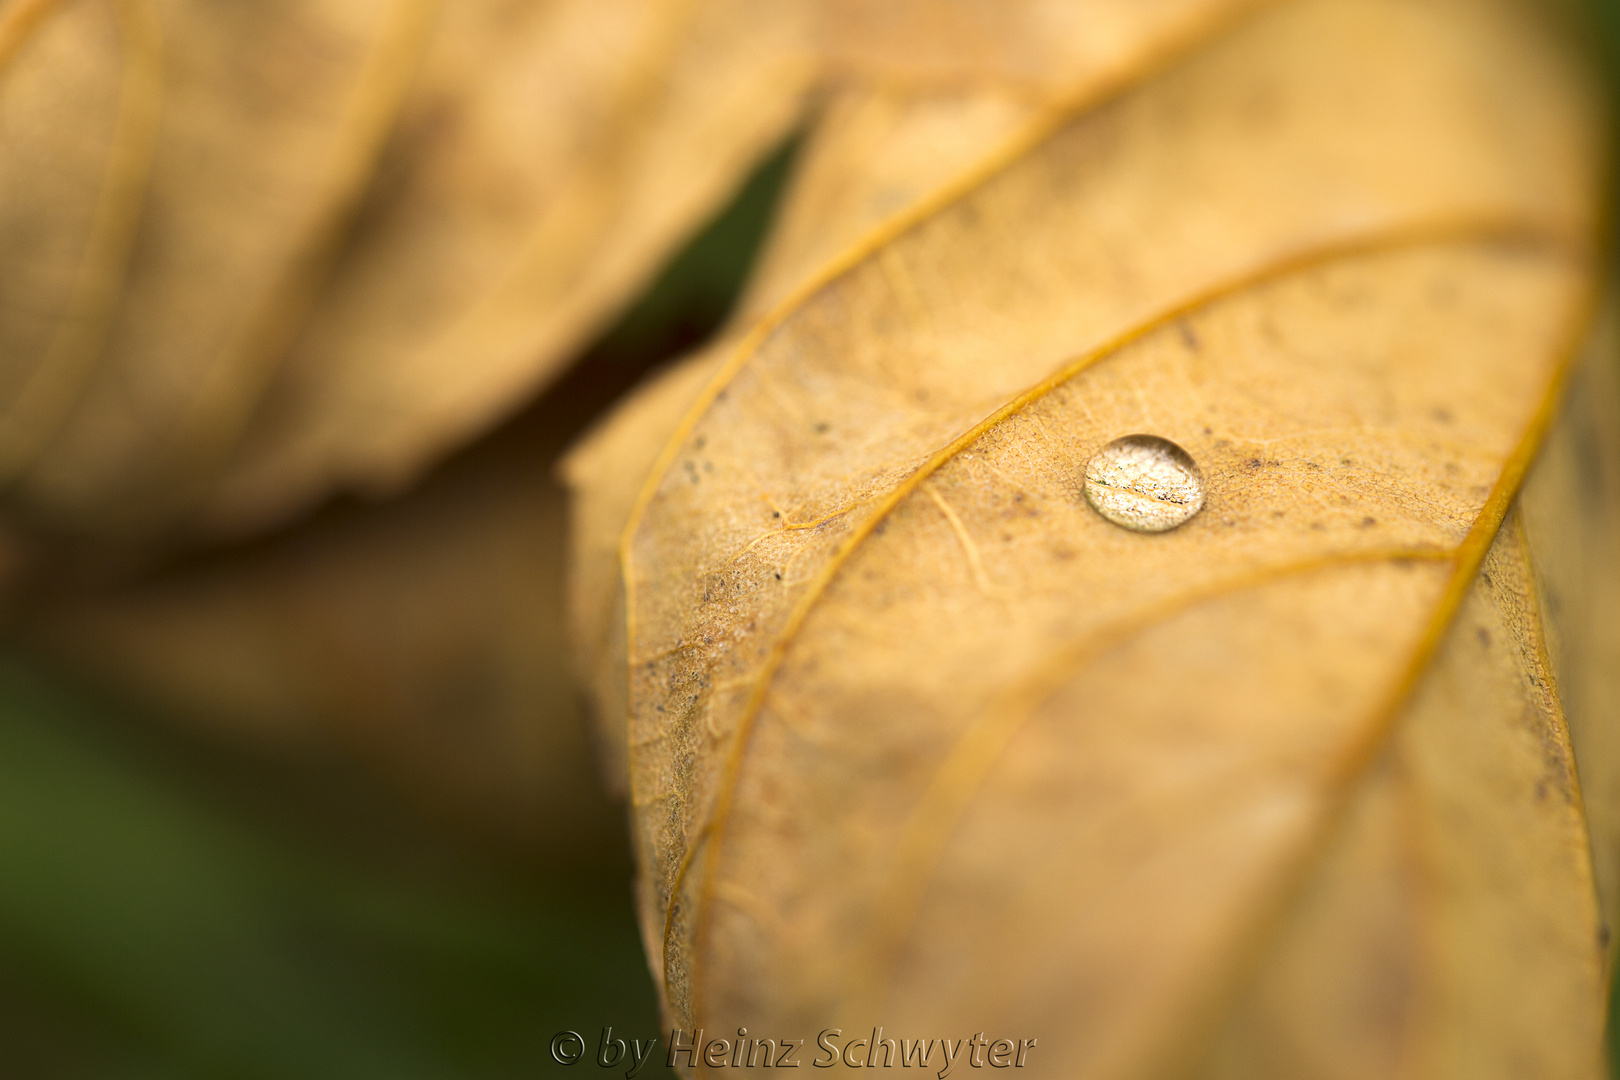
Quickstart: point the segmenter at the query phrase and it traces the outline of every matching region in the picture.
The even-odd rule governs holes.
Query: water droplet
[[[1108,521],[1136,532],[1163,532],[1179,526],[1197,514],[1204,505],[1204,483],[1195,461],[1180,445],[1154,435],[1138,434],[1117,439],[1104,447],[1086,464],[1084,494],[1091,506]]]

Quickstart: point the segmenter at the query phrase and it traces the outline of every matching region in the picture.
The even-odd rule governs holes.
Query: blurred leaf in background
[[[644,1041],[658,1034],[655,1000],[633,916],[623,810],[601,793],[561,635],[562,495],[552,469],[560,450],[603,407],[650,369],[703,341],[733,306],[793,157],[791,139],[774,150],[558,385],[492,434],[440,465],[402,498],[380,504],[346,501],[264,539],[161,563],[113,586],[45,577],[15,600],[12,641],[0,667],[0,1068],[7,1076],[498,1077],[563,1074],[548,1045],[558,1031],[579,1030],[593,1055],[603,1027]],[[89,685],[86,671],[158,707]],[[636,1075],[664,1075],[661,1057]]]

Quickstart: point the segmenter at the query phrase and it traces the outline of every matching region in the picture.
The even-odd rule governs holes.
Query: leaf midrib
[[[1584,256],[1585,247],[1541,221],[1513,211],[1457,215],[1399,223],[1383,229],[1335,239],[1280,256],[1168,306],[1064,364],[1056,372],[1018,394],[930,456],[887,495],[873,501],[877,507],[830,554],[800,596],[762,664],[737,724],[711,811],[703,825],[694,832],[671,884],[663,938],[666,979],[676,900],[699,850],[709,847],[704,879],[696,900],[698,926],[693,939],[692,999],[699,1001],[704,949],[721,843],[751,732],[790,645],[848,559],[902,501],[938,470],[986,434],[1087,369],[1161,329],[1216,302],[1262,284],[1345,259],[1386,251],[1449,242],[1516,240],[1551,249],[1571,257]],[[1510,471],[1505,467],[1473,528],[1454,556],[1462,566],[1472,550],[1471,544]],[[1452,585],[1442,606],[1446,624],[1455,608]],[[1506,465],[1511,466],[1526,449],[1522,440]],[[1488,532],[1493,537],[1502,517],[1498,513]],[[1510,491],[1515,493],[1523,475],[1520,469]],[[1543,431],[1546,424],[1532,420],[1532,430]],[[1488,537],[1473,563],[1483,558]],[[1551,392],[1560,385],[1561,374],[1552,381]],[[1502,501],[1502,513],[1513,495]],[[1402,679],[1403,689],[1413,680]]]

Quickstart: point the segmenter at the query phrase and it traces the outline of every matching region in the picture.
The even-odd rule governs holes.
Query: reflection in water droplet
[[[1158,436],[1139,434],[1119,438],[1101,449],[1086,465],[1084,495],[1092,507],[1111,523],[1139,532],[1163,532],[1177,527],[1197,514],[1204,507],[1204,481],[1192,457],[1181,446]]]

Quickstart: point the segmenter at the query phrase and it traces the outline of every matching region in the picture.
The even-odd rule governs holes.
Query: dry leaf
[[[1093,0],[1075,3],[1024,0],[987,4],[979,0],[936,0],[883,4],[825,0],[818,28],[830,89],[813,126],[771,245],[735,321],[742,328],[760,318],[826,265],[841,258],[869,232],[969,177],[971,170],[1054,103],[1095,98],[1184,52],[1191,42],[1256,7],[1256,0]]]
[[[919,33],[932,34],[932,46],[922,54],[902,37],[874,34],[873,17],[893,27],[885,10],[829,2],[820,28],[828,65],[842,76],[815,117],[769,241],[725,334],[625,404],[610,430],[598,435],[613,445],[576,454],[567,467],[573,483],[593,496],[575,507],[575,568],[571,577],[580,667],[598,694],[612,696],[622,679],[623,658],[606,659],[615,639],[607,606],[618,576],[618,538],[643,478],[684,410],[745,333],[824,270],[864,253],[864,239],[974,178],[974,170],[1008,146],[1020,147],[1054,102],[1097,99],[1136,72],[1166,62],[1195,31],[1221,25],[1255,5],[1247,0],[1188,0],[1141,5],[1098,0],[1061,11],[1037,1],[1002,6],[999,20],[972,6],[947,0],[906,9]],[[621,708],[598,709],[608,728],[602,741],[610,787],[623,790]],[[990,73],[984,68],[983,28],[995,32],[1002,56],[1023,55],[1027,66]],[[1070,17],[1114,31],[1053,43],[1050,23]],[[918,55],[930,57],[930,77],[917,78]],[[849,49],[862,50],[864,63],[846,64]]]
[[[1591,674],[1613,637],[1592,635],[1602,599],[1566,599],[1613,549],[1613,478],[1582,475],[1613,397],[1582,395],[1597,412],[1562,429],[1522,520],[1513,505],[1591,311],[1600,156],[1589,89],[1516,7],[1465,0],[1301,0],[1271,6],[1113,96],[1059,107],[966,181],[879,232],[727,348],[665,377],[576,453],[576,629],[606,729],[626,745],[645,932],[672,1025],[725,1037],[808,1038],[836,1026],[848,1037],[1039,1039],[1029,1065],[1051,1075],[1599,1075],[1605,962],[1591,844],[1613,844],[1613,809],[1584,804],[1570,748],[1605,757],[1612,688]],[[1172,439],[1195,458],[1206,486],[1204,510],[1177,530],[1145,535],[1109,524],[1082,497],[1086,462],[1106,443],[1139,432]],[[1563,555],[1531,570],[1545,531]],[[1613,767],[1598,763],[1594,797],[1614,792]],[[1597,862],[1612,913],[1613,850]]]
[[[175,525],[233,535],[284,519],[336,486],[389,487],[523,401],[560,368],[795,121],[811,66],[792,4],[741,19],[736,3],[362,0],[290,5],[13,0],[0,6],[0,251],[12,283],[0,298],[0,474],[12,483],[8,525],[91,535],[125,572],[129,559],[107,544]],[[561,496],[548,475],[560,435],[576,423],[543,414],[545,449],[480,455],[386,508],[341,510],[266,541],[147,572],[66,584],[8,566],[7,629],[35,649],[177,718],[250,743],[328,754],[335,746],[371,760],[421,799],[559,851],[593,842],[594,787],[562,641]]]
[[[187,433],[186,416],[220,371],[239,367],[290,314],[283,310],[367,180],[427,24],[424,6],[373,0],[301,4],[276,12],[258,5],[158,4],[148,1],[31,3],[15,0],[3,12],[8,32],[21,19],[30,33],[12,46],[0,88],[5,113],[6,209],[32,225],[8,231],[4,256],[8,278],[24,283],[4,323],[34,322],[34,337],[6,353],[8,390],[0,407],[0,467],[15,509],[42,523],[106,528],[98,518],[122,507],[134,477],[161,469],[166,454],[199,450]],[[95,218],[84,231],[63,226],[80,214],[83,190],[97,191]],[[50,191],[36,178],[72,163],[71,187]],[[109,129],[105,150],[91,142],[72,155],[80,130]],[[91,79],[112,85],[90,100],[78,88]]]
[[[597,787],[560,623],[563,541],[562,491],[550,476],[559,408],[540,408],[495,441],[449,463],[409,496],[383,507],[337,507],[289,532],[235,550],[189,559],[133,581],[95,588],[47,587],[28,597],[15,632],[32,649],[160,709],[166,717],[278,754],[357,757],[372,765],[429,809],[561,854],[599,841]]]
[[[12,0],[0,8],[0,110],[7,116],[0,213],[13,221],[0,254],[16,282],[0,315],[9,360],[0,390],[0,477],[10,485],[13,523],[105,537],[168,531],[238,534],[281,522],[335,488],[391,492],[539,389],[647,278],[660,260],[800,118],[814,83],[859,97],[899,95],[907,129],[954,127],[932,172],[915,137],[881,148],[907,180],[871,167],[857,212],[885,217],[956,172],[955,157],[1044,100],[1098,90],[1255,5],[1255,0],[931,2],[884,10],[830,0],[748,4],[736,0],[372,1],[224,8],[182,0]],[[866,150],[894,123],[868,115]],[[800,248],[818,261],[785,272],[797,282],[832,249]]]
[[[824,64],[841,80],[916,91],[973,89],[1017,92],[1035,99],[1072,94],[1140,72],[1143,63],[1177,50],[1238,13],[1254,9],[1268,0],[895,0],[877,5],[857,0],[824,0],[819,4],[818,37]]]
[[[178,527],[237,532],[281,520],[336,486],[388,490],[531,395],[647,279],[667,252],[795,122],[813,67],[797,4],[748,12],[734,0],[564,0],[549,4],[383,0],[221,6],[184,0],[14,0],[0,8],[0,237],[10,285],[1,304],[0,464],[14,524],[107,537]]]
[[[223,454],[249,422],[226,486],[209,496],[212,527],[235,532],[282,517],[333,483],[386,487],[529,391],[767,143],[794,121],[815,54],[828,88],[782,228],[745,308],[772,304],[882,220],[947,186],[1056,96],[1093,93],[1251,5],[1230,0],[1181,0],[1143,5],[1094,0],[1059,12],[1034,3],[1006,6],[994,65],[961,10],[911,13],[936,32],[925,73],[914,48],[867,25],[859,7],[791,4],[747,8],[714,1],[696,4],[456,4],[439,9],[426,42],[414,42],[430,7],[352,7],[357,26],[394,34],[387,71],[389,141],[378,150],[356,225],[332,239],[323,263],[277,270],[292,255],[241,251],[256,273],[284,274],[286,289],[262,329],[284,337],[210,368],[208,390],[151,366],[201,364],[199,349],[172,347],[158,307],[128,379],[161,379],[190,394],[186,425]],[[557,606],[544,555],[555,531],[544,481],[510,469],[453,494],[438,480],[400,504],[301,527],[274,540],[107,587],[40,593],[19,620],[33,645],[178,714],[254,741],[352,744],[424,793],[537,827],[564,820],[578,759],[543,747],[573,743],[573,708],[555,675]],[[84,429],[88,458],[60,458],[62,484],[101,485],[98,470],[132,468],[183,496],[219,455],[157,424],[179,456],[172,470],[98,421]],[[187,326],[202,339],[239,313],[182,266],[164,286],[206,309]],[[241,195],[192,157],[185,180],[214,200],[173,226],[199,232]],[[299,243],[298,230],[256,214],[239,223],[283,245]],[[279,123],[304,117],[252,83],[247,96]],[[313,153],[281,153],[288,185],[319,170]],[[260,61],[299,70],[283,26]],[[188,108],[217,107],[215,83],[186,82]],[[1100,32],[1054,39],[1052,19],[1078,17]],[[241,273],[221,271],[235,304],[256,303]],[[241,123],[204,133],[226,146],[252,130]],[[214,43],[216,61],[243,47],[229,36]],[[313,207],[341,198],[324,188],[309,192]],[[24,167],[58,152],[48,138]],[[142,511],[171,511],[162,491]],[[84,176],[96,179],[103,156],[92,156]],[[65,81],[60,61],[40,74]]]
[[[378,199],[273,386],[211,510],[227,524],[258,519],[334,485],[369,490],[396,489],[426,464],[531,395],[650,277],[662,259],[725,199],[753,165],[794,127],[815,69],[798,3],[759,5],[733,0],[645,3],[580,0],[546,6],[509,2],[445,6],[443,41],[429,57],[397,139],[398,163],[383,162],[387,193]]]
[[[1614,722],[1620,711],[1620,627],[1611,615],[1620,608],[1620,427],[1620,353],[1612,300],[1590,348],[1590,358],[1574,373],[1561,423],[1550,433],[1520,499],[1537,580],[1553,685],[1566,718],[1577,759],[1596,878],[1609,936],[1620,919],[1620,726]]]

